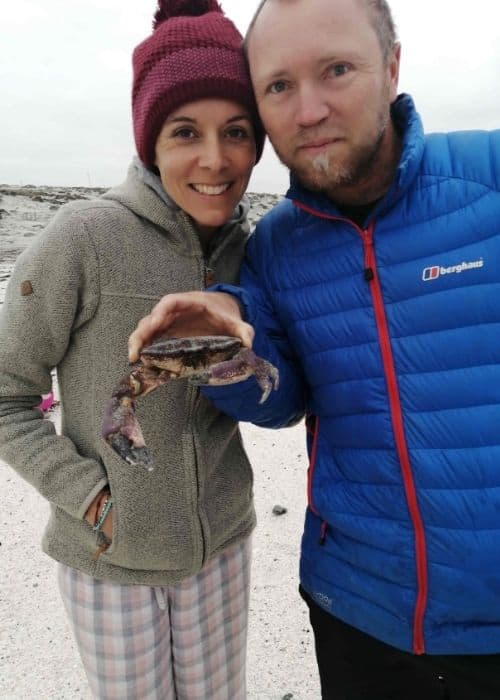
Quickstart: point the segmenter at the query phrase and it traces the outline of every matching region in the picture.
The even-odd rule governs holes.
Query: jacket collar
[[[103,198],[117,201],[136,215],[150,222],[163,231],[173,245],[188,255],[200,255],[200,244],[197,232],[192,220],[169,196],[163,188],[160,178],[152,172],[146,169],[139,159],[135,158],[129,167],[126,179],[122,184],[106,192]],[[214,238],[211,254],[217,252],[217,257],[235,236],[248,236],[249,230],[247,216],[250,206],[245,197],[237,206],[232,217],[221,229]]]
[[[391,107],[391,115],[396,128],[402,138],[402,151],[399,163],[391,187],[372,212],[372,216],[376,216],[388,210],[403,196],[414,181],[419,169],[423,155],[425,143],[422,123],[411,97],[406,94],[400,94]],[[301,185],[293,174],[290,174],[290,188],[286,194],[287,198],[306,204],[309,208],[329,216],[342,216],[334,203],[324,194],[312,192]]]

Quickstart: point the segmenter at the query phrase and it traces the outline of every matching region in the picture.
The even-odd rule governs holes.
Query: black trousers
[[[310,621],[314,633],[316,653],[321,683],[322,700],[500,700],[500,655],[435,656],[429,655],[416,656],[396,649],[344,623],[323,610],[300,588],[300,592],[309,607]]]

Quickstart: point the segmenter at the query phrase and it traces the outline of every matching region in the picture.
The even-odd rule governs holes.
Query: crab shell
[[[140,361],[144,366],[165,369],[179,377],[187,376],[216,363],[227,360],[237,354],[241,348],[241,342],[238,338],[226,336],[196,336],[183,338],[170,338],[158,341],[143,349],[140,354]]]

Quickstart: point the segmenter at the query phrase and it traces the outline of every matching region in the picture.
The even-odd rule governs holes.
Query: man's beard
[[[373,172],[375,167],[378,162],[385,132],[390,119],[388,115],[379,117],[378,128],[375,138],[368,144],[361,145],[356,148],[345,158],[340,160],[334,156],[323,153],[317,156],[305,165],[298,165],[291,162],[273,145],[280,161],[289,168],[292,174],[305,188],[315,192],[327,193],[330,197],[337,189],[352,186],[365,181]]]

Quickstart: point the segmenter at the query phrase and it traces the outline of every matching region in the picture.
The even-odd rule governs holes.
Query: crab
[[[278,370],[270,363],[256,355],[251,349],[242,347],[240,339],[227,336],[199,336],[183,338],[169,338],[157,341],[141,351],[138,362],[133,364],[129,373],[122,378],[105,410],[102,428],[102,437],[129,464],[143,466],[148,472],[153,470],[153,460],[147,449],[140,427],[135,415],[135,399],[146,395],[171,379],[186,378],[196,385],[222,385],[236,383],[254,375],[262,391],[260,403],[265,402],[273,389],[277,389],[279,381]]]

